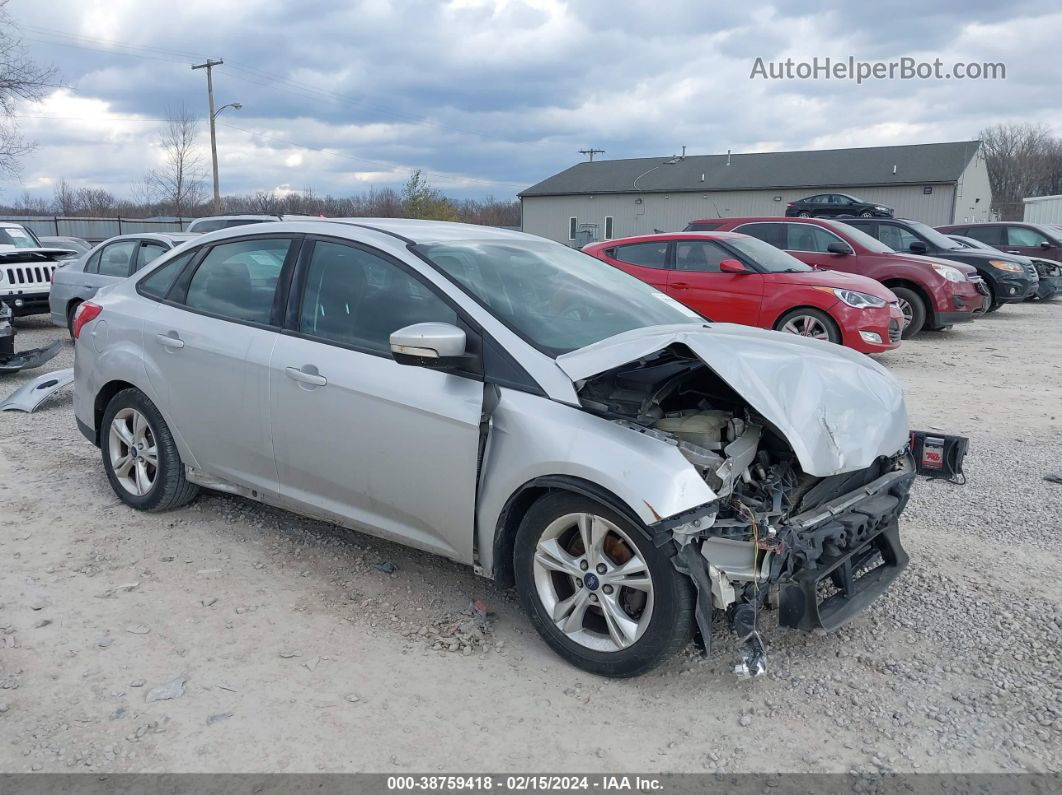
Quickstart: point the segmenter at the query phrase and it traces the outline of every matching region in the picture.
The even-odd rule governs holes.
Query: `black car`
[[[990,293],[987,311],[993,311],[1004,303],[1021,302],[1037,293],[1038,276],[1035,268],[1027,258],[996,252],[965,248],[935,229],[923,223],[906,219],[874,219],[862,218],[847,219],[843,222],[869,234],[896,251],[916,254],[966,263],[976,268]]]
[[[864,201],[846,194],[836,193],[825,193],[811,196],[788,203],[785,215],[789,217],[811,217],[834,218],[863,217],[868,218],[893,216],[893,209],[883,205]]]
[[[1036,294],[1033,300],[1049,300],[1062,292],[1062,263],[1038,257],[1021,255],[1030,261],[1036,269],[1039,280]],[[955,241],[965,248],[971,248],[979,250],[995,251],[1000,250],[976,238],[949,233],[945,233],[951,239]]]

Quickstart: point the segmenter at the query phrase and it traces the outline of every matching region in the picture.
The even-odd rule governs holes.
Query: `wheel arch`
[[[915,282],[902,278],[890,278],[881,281],[881,283],[888,288],[898,287],[908,289],[914,292],[920,297],[923,302],[926,314],[926,326],[934,325],[938,314],[933,299],[925,289]]]
[[[632,508],[617,495],[600,485],[579,477],[558,474],[537,477],[523,484],[506,501],[495,528],[492,560],[493,578],[498,585],[505,588],[512,587],[515,583],[513,555],[516,533],[524,516],[533,504],[547,495],[562,492],[583,496],[621,515],[650,540],[652,536],[642,520]]]

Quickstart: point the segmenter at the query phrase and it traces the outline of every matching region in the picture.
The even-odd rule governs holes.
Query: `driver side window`
[[[390,355],[390,334],[408,325],[425,322],[442,322],[457,325],[457,313],[421,281],[386,259],[356,247],[324,241],[316,241],[310,261],[302,296],[299,329],[302,333],[328,341]]]

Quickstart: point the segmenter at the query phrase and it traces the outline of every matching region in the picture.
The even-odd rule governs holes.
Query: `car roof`
[[[836,223],[843,223],[851,219],[804,218],[800,217],[776,216],[736,216],[732,217],[695,219],[689,223],[768,223],[772,222],[781,223],[811,223],[817,225]]]
[[[639,235],[594,242],[589,245],[597,247],[607,247],[619,244],[628,244],[634,242],[651,242],[655,240],[688,239],[713,239],[717,240],[736,239],[748,239],[747,235],[737,232],[716,230],[712,231],[704,231],[693,230],[689,231],[680,231]]]
[[[280,220],[248,226],[235,226],[198,235],[189,235],[189,239],[209,241],[253,235],[287,232],[309,234],[326,234],[332,229],[347,227],[349,231],[346,236],[356,238],[356,229],[366,229],[389,235],[409,244],[429,244],[451,242],[489,242],[515,241],[544,243],[551,242],[542,237],[504,228],[465,223],[411,219],[358,217],[342,218],[322,218],[309,216],[288,220]]]
[[[192,233],[180,232],[140,232],[138,233],[127,233],[110,237],[93,246],[93,247],[117,241],[145,239],[148,240],[155,240],[177,244],[190,240],[201,238],[203,236]]]
[[[281,216],[268,214],[235,214],[233,215],[220,215],[206,216],[190,219],[190,223],[218,220],[250,220],[263,219],[280,220]]]

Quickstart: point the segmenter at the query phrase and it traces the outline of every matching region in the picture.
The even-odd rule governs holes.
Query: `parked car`
[[[30,229],[16,223],[0,222],[0,300],[8,303],[15,317],[41,313],[47,310],[52,274],[59,262],[74,253],[71,249],[59,247],[45,247]]]
[[[229,215],[227,216],[214,216],[198,218],[190,222],[186,231],[190,233],[201,234],[234,227],[262,223],[278,221],[281,216],[271,215]]]
[[[648,283],[706,317],[716,321],[754,326],[807,336],[847,346],[864,353],[878,353],[899,346],[904,319],[895,296],[880,283],[862,276],[817,270],[765,242],[745,235],[725,232],[686,232],[626,238],[587,245],[583,251]]]
[[[845,222],[876,238],[895,250],[965,263],[976,268],[989,292],[987,311],[996,311],[1003,303],[1020,302],[1035,294],[1038,278],[1034,267],[1011,255],[1000,253],[995,254],[963,248],[942,233],[921,222],[904,219],[874,219],[854,218]]]
[[[747,217],[693,221],[688,228],[710,225],[720,231],[735,231],[755,237],[785,251],[805,263],[817,268],[841,271],[871,278],[888,287],[896,297],[904,317],[903,338],[911,338],[924,328],[939,329],[971,320],[985,309],[987,293],[974,268],[952,262],[899,253],[842,221],[822,219]]]
[[[877,203],[867,202],[847,194],[837,193],[823,193],[801,199],[788,203],[785,212],[785,217],[810,217],[825,218],[848,217],[892,217],[893,209]]]
[[[72,252],[67,259],[71,258],[75,258],[87,252],[92,248],[91,244],[81,238],[68,236],[37,236],[42,246],[56,247],[68,249]]]
[[[766,594],[779,584],[780,622],[789,627],[833,629],[860,612],[887,588],[907,562],[896,523],[914,476],[902,388],[870,357],[813,339],[708,322],[667,295],[581,252],[529,235],[488,227],[408,220],[358,218],[355,223],[283,222],[211,233],[174,251],[79,307],[75,318],[75,413],[80,431],[102,451],[103,467],[114,491],[129,507],[156,512],[188,503],[201,487],[225,491],[365,531],[459,561],[504,584],[514,583],[533,624],[553,650],[585,670],[614,677],[641,674],[689,642],[694,620],[707,643],[713,607],[727,611],[747,642],[741,663],[753,674],[764,670],[756,619]],[[823,581],[844,570],[827,602]]]
[[[100,288],[122,280],[178,245],[197,236],[189,233],[134,233],[110,238],[73,261],[60,263],[52,276],[52,284],[49,298],[50,318],[54,325],[72,330],[74,314],[79,304],[93,297]]]
[[[1062,291],[1062,263],[1037,257],[1024,257],[1030,261],[1036,270],[1039,279],[1036,294],[1026,300],[1049,300]],[[956,234],[946,234],[949,238],[963,247],[987,251],[999,251],[995,247],[976,239]]]
[[[1062,230],[1045,224],[1037,224],[1013,221],[969,224],[955,224],[936,227],[938,231],[947,234],[957,234],[975,239],[1004,252],[1030,257],[1041,257],[1054,261],[1062,260]]]

